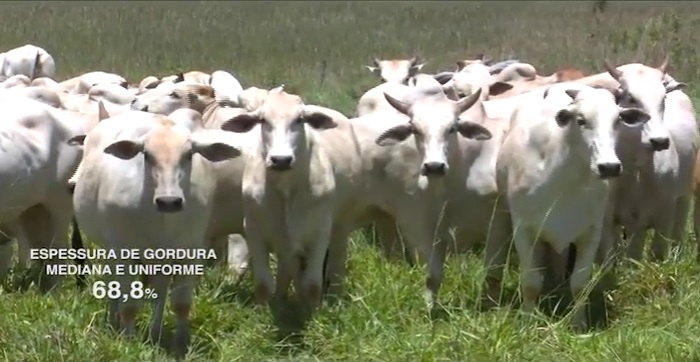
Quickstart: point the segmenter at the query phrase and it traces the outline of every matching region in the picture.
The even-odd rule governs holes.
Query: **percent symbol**
[[[157,299],[158,297],[157,293],[152,288],[149,288],[145,289],[145,297],[151,299]]]

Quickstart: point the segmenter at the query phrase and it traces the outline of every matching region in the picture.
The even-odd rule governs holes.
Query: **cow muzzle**
[[[269,156],[269,168],[273,170],[280,171],[285,171],[291,169],[294,161],[294,157],[290,155],[278,155],[274,156]]]
[[[597,165],[598,173],[601,179],[605,179],[617,177],[621,174],[621,168],[622,170],[621,163],[611,162],[609,163],[601,163]]]
[[[178,212],[182,210],[184,205],[184,201],[183,198],[175,196],[162,196],[160,197],[156,197],[154,201],[157,209],[159,212],[168,213],[173,213]]]
[[[446,174],[447,168],[446,164],[443,162],[425,162],[422,167],[422,174],[425,176],[443,176]]]
[[[656,138],[650,138],[649,140],[651,147],[654,151],[662,151],[668,149],[670,146],[670,139],[667,137],[660,137]]]

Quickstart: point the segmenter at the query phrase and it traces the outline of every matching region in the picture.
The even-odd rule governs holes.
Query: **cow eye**
[[[177,92],[173,91],[170,95],[170,97],[177,99],[180,99],[181,98],[179,94]]]
[[[580,126],[586,126],[587,123],[585,118],[583,117],[578,117],[577,120],[577,124]]]
[[[457,126],[453,124],[453,125],[450,126],[447,132],[449,134],[455,133],[457,130]]]

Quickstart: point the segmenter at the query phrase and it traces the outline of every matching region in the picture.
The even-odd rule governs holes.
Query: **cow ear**
[[[575,112],[568,109],[560,109],[555,116],[556,123],[561,127],[565,127],[566,126],[570,123],[576,120],[577,116]]]
[[[565,90],[565,92],[570,98],[575,99],[578,95],[580,91],[576,89],[569,89]]]
[[[104,149],[104,153],[112,155],[116,157],[124,160],[128,160],[133,158],[143,150],[143,143],[140,141],[125,140],[121,140],[113,143],[108,146]]]
[[[489,87],[489,95],[493,96],[501,94],[506,92],[513,88],[513,85],[509,84],[509,83],[497,81],[497,82],[492,83]]]
[[[441,72],[434,75],[433,74],[433,78],[437,80],[439,83],[443,85],[449,81],[453,77],[454,73],[452,72]]]
[[[222,142],[205,142],[197,141],[193,143],[193,151],[200,154],[203,157],[212,162],[219,162],[237,157],[241,155],[241,151],[237,148]]]
[[[179,72],[177,75],[176,80],[175,78],[174,83],[184,82],[185,80],[183,72]]]
[[[366,68],[371,72],[377,74],[379,74],[379,68],[377,67],[365,65]]]
[[[260,118],[256,115],[252,114],[242,114],[225,121],[220,127],[222,130],[239,133],[245,133],[251,130],[253,127],[261,122]]]
[[[664,84],[666,91],[667,94],[676,90],[681,90],[687,88],[687,84],[686,83],[673,81],[674,82],[668,82]]]
[[[409,74],[415,75],[417,73],[428,63],[426,62],[418,64],[417,64],[410,67],[409,72]]]
[[[329,116],[323,113],[317,112],[313,112],[303,116],[302,120],[313,128],[319,130],[334,128],[337,126],[337,123]]]
[[[468,62],[465,60],[460,60],[456,62],[457,68],[458,73],[460,71],[468,65]]]
[[[375,143],[380,146],[390,146],[406,140],[414,131],[413,127],[409,123],[405,123],[391,128],[385,131],[377,137]]]
[[[456,128],[459,133],[464,137],[470,139],[482,141],[491,139],[492,135],[490,131],[485,127],[474,122],[468,121],[461,121],[456,124]]]
[[[651,117],[648,113],[640,109],[636,108],[620,108],[619,115],[620,120],[626,125],[631,126],[635,126],[643,124],[648,121]]]
[[[77,135],[71,138],[67,141],[68,145],[75,146],[80,146],[84,145],[84,141],[86,137],[85,133],[80,135]]]

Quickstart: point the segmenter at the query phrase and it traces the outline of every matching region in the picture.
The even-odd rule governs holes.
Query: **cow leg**
[[[458,226],[455,230],[453,241],[453,247],[447,249],[457,253],[468,252],[475,252],[475,251],[479,245],[476,241],[472,234],[469,232],[468,228]]]
[[[484,306],[488,307],[497,305],[501,297],[503,274],[511,244],[510,233],[512,226],[510,219],[507,215],[503,215],[493,220],[492,226],[485,244],[484,261],[484,265],[487,269],[484,284],[485,291],[483,301]]]
[[[617,263],[619,249],[622,244],[622,228],[620,224],[615,223],[612,206],[609,206],[608,210],[605,216],[601,237],[600,245],[599,246],[596,257],[596,261],[601,265],[616,265]]]
[[[227,239],[227,236],[220,236],[218,237],[214,237],[209,239],[210,244],[209,245],[210,249],[213,249],[217,256],[216,260],[207,260],[207,267],[212,267],[216,265],[225,264],[229,254]]]
[[[626,224],[624,228],[629,229],[629,239],[627,245],[627,257],[633,260],[638,261],[642,259],[646,238],[646,228],[642,221],[638,219],[631,223],[631,227],[628,228]]]
[[[320,305],[323,282],[324,271],[323,267],[325,257],[328,250],[333,228],[332,212],[329,212],[324,219],[318,220],[319,224],[315,239],[313,240],[308,254],[307,265],[303,272],[301,283],[302,293],[306,304],[310,310],[314,310]]]
[[[344,279],[346,272],[347,249],[349,240],[350,229],[347,225],[336,223],[332,228],[328,250],[328,257],[326,270],[328,289],[326,294],[338,296],[342,296]]]
[[[153,313],[150,326],[149,334],[150,340],[154,343],[159,343],[162,337],[164,312],[168,294],[169,287],[172,277],[160,274],[162,275],[153,275],[148,277],[148,287],[153,289],[153,291],[157,296],[153,302]]]
[[[532,313],[535,308],[544,283],[544,271],[540,268],[543,255],[545,251],[543,242],[531,238],[528,232],[516,226],[514,232],[514,241],[520,264],[520,277],[521,291],[523,302],[521,308],[524,313]]]
[[[445,252],[445,245],[444,241],[434,242],[437,220],[432,221],[433,217],[427,214],[431,210],[425,210],[426,214],[416,217],[409,212],[415,212],[415,209],[408,210],[405,208],[400,210],[396,219],[400,227],[406,238],[407,247],[414,247],[418,245],[422,245],[421,263],[427,263],[428,275],[426,282],[425,298],[428,308],[432,309],[437,301],[438,292],[442,278],[441,272],[442,266],[437,266],[440,260],[444,260],[444,256],[439,256]]]
[[[614,223],[611,216],[605,220],[601,235],[601,240],[596,253],[596,262],[601,267],[603,275],[601,280],[607,291],[617,285],[616,277],[616,270],[620,253],[620,249],[622,245],[622,228]]]
[[[126,337],[133,338],[136,334],[136,316],[141,305],[141,300],[129,297],[125,302],[121,296],[130,294],[131,290],[131,284],[138,279],[137,277],[125,273],[125,275],[111,275],[108,281],[107,288],[109,292],[109,282],[114,281],[119,282],[120,294],[118,297],[118,312],[120,329]],[[120,260],[121,264],[125,265],[128,271],[128,265],[133,264],[134,260]]]
[[[580,330],[586,328],[587,324],[587,304],[588,299],[584,292],[586,284],[590,281],[592,273],[592,268],[600,242],[601,231],[601,227],[594,227],[587,236],[576,241],[576,259],[574,269],[570,279],[570,286],[572,295],[575,301],[585,297],[587,299],[579,304],[573,315],[573,321],[574,327]]]
[[[561,253],[558,252],[551,247],[548,248],[549,253],[551,258],[549,262],[551,269],[553,280],[552,290],[560,286],[566,279],[567,273],[567,269],[570,255],[573,253],[575,254],[574,250],[569,246]]]
[[[250,255],[255,287],[255,298],[257,303],[264,304],[268,302],[273,290],[274,281],[272,273],[270,269],[270,259],[267,239],[263,238],[260,227],[266,227],[263,225],[259,225],[254,222],[254,218],[246,218],[244,222]]]
[[[7,234],[8,236],[17,240],[17,253],[18,265],[22,268],[28,267],[31,263],[30,251],[32,247],[31,242],[27,237],[22,228],[21,219],[18,219],[14,221],[3,225],[3,229],[7,229]]]
[[[275,289],[275,298],[280,301],[286,299],[288,295],[288,291],[291,284],[292,280],[297,274],[300,269],[300,259],[304,257],[303,250],[280,250],[277,254],[277,271]],[[301,294],[301,290],[297,287],[296,293]]]
[[[676,204],[676,211],[671,235],[672,251],[675,256],[680,256],[686,234],[685,232],[688,220],[688,216],[690,211],[691,197],[687,196],[679,198]]]
[[[654,215],[654,235],[651,246],[651,260],[655,262],[663,262],[666,258],[668,251],[668,240],[671,238],[676,216],[676,202],[667,202],[657,209],[658,210]]]
[[[67,219],[66,227],[63,231],[62,235],[55,235],[53,221],[50,212],[44,205],[38,204],[28,209],[20,216],[20,220],[24,234],[25,234],[32,248],[47,248],[51,249],[56,248],[66,247],[67,225],[71,219]],[[55,287],[63,277],[56,275],[46,275],[46,264],[61,264],[65,261],[58,259],[50,259],[39,264],[42,271],[39,283],[40,290],[47,292]]]
[[[384,256],[389,260],[396,259],[399,249],[402,248],[400,237],[394,218],[390,215],[384,212],[377,212],[377,213],[374,219],[374,223],[378,237],[379,242],[381,245]]]
[[[194,290],[197,280],[197,276],[189,275],[176,275],[173,279],[172,288],[170,294],[170,301],[175,314],[176,320],[175,334],[173,339],[171,348],[175,355],[179,357],[184,357],[190,344],[190,313],[192,306]]]
[[[12,238],[8,235],[3,232],[0,232],[0,281],[5,280],[11,268],[13,252],[12,245]]]
[[[426,286],[428,294],[427,301],[427,305],[431,308],[433,308],[437,302],[438,293],[444,278],[444,267],[446,256],[448,241],[450,237],[448,228],[444,226],[439,226],[438,237],[433,244],[432,251],[428,260],[428,277],[426,281]]]
[[[694,234],[696,241],[696,261],[700,263],[700,187],[696,186],[694,197],[694,201],[693,222]]]
[[[84,243],[82,238],[77,220],[74,215],[71,218],[71,247],[74,249],[84,249]],[[86,284],[86,276],[83,274],[78,274],[76,277],[76,284],[79,289],[83,289]],[[85,258],[76,258],[75,262],[79,266],[83,266],[87,263]]]

